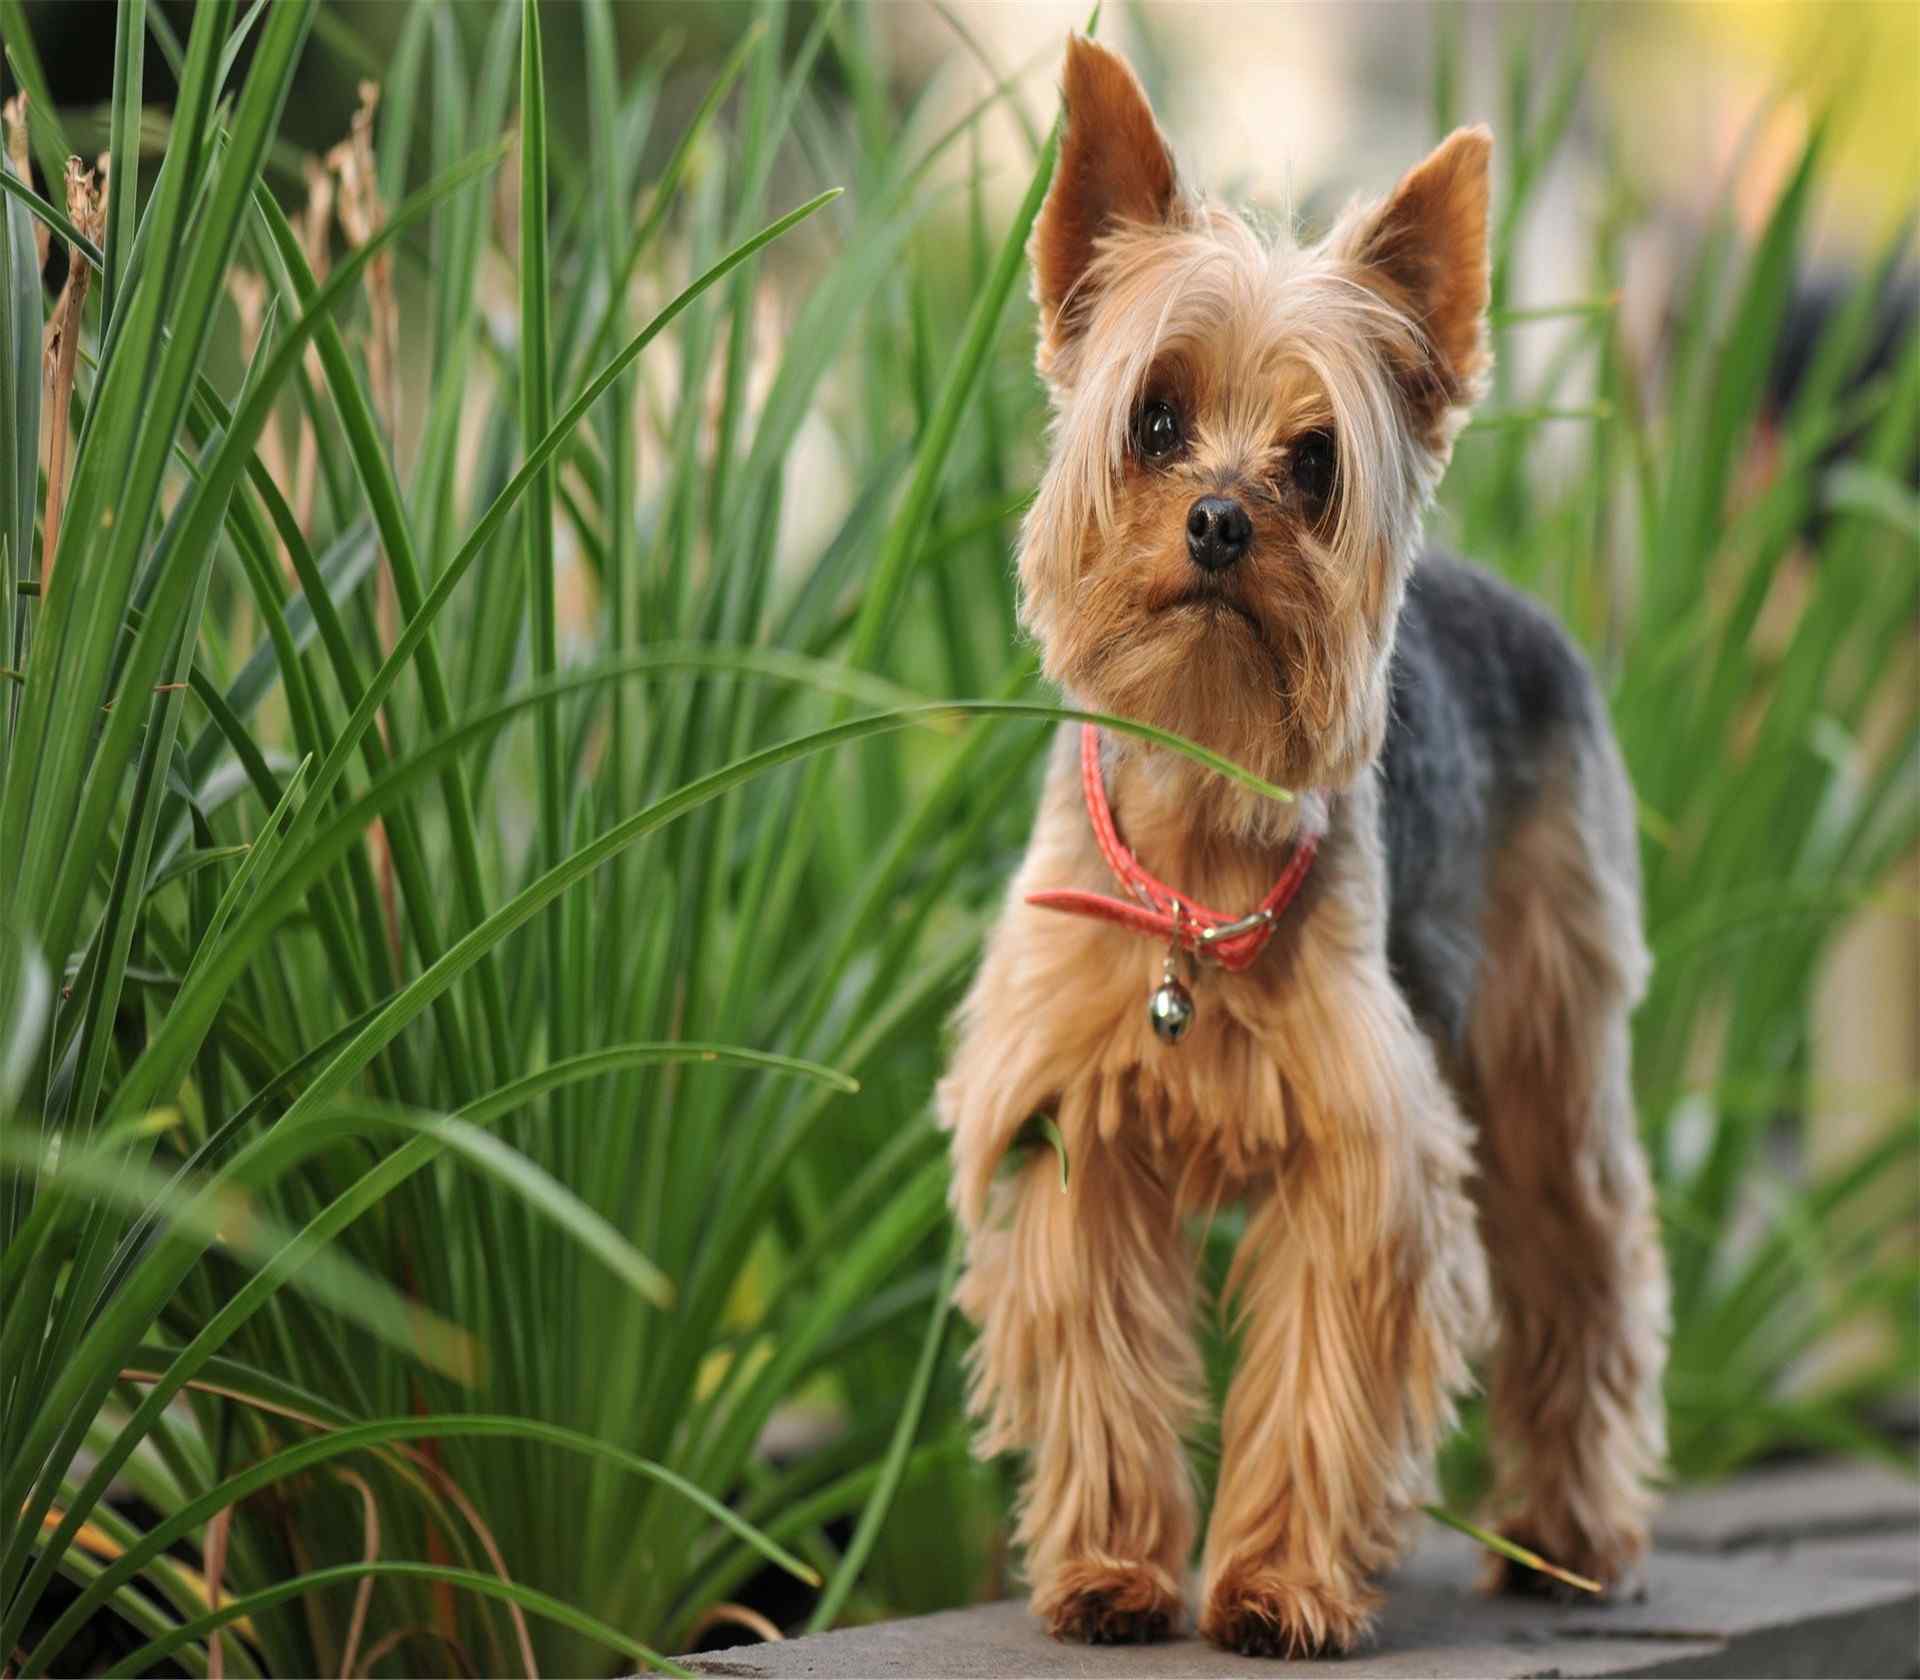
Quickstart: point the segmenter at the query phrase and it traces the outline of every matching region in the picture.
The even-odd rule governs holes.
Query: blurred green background
[[[1005,1593],[1011,1468],[969,1459],[940,1140],[927,1111],[943,1028],[1027,831],[1048,720],[1012,615],[1011,545],[1043,444],[1020,245],[1044,174],[1061,42],[1085,17],[1054,5],[0,3],[7,95],[28,88],[27,159],[0,214],[0,752],[0,1510],[0,1641],[31,1672],[618,1671],[661,1654]],[[1636,1077],[1674,1271],[1673,1473],[1690,1480],[1805,1450],[1911,1459],[1920,1247],[1920,876],[1915,115],[1900,70],[1920,57],[1913,7],[1205,6],[1109,6],[1099,33],[1134,57],[1195,176],[1313,229],[1353,191],[1379,190],[1453,122],[1488,119],[1498,135],[1496,391],[1458,447],[1433,534],[1526,583],[1559,610],[1600,664],[1640,795],[1655,987],[1636,1023]],[[121,169],[71,300],[68,226],[40,251],[34,193],[68,209],[62,162],[120,137]],[[1472,1421],[1446,1461],[1449,1500],[1471,1509],[1482,1443]],[[52,320],[69,321],[70,381],[41,362]]]

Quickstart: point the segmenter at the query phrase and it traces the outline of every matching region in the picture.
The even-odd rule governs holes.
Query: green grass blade
[[[1557,1566],[1533,1551],[1457,1516],[1438,1505],[1427,1505],[1422,1508],[1432,1519],[1469,1537],[1501,1556],[1587,1593],[1598,1594],[1604,1591],[1599,1583]]]
[[[966,1245],[957,1230],[950,1237],[932,1312],[929,1316],[918,1364],[901,1402],[898,1424],[878,1478],[839,1567],[826,1586],[809,1619],[807,1632],[819,1632],[831,1626],[867,1564],[900,1484],[922,1420],[951,1309],[953,1289]]]
[[[41,403],[40,357],[44,320],[37,254],[28,209],[14,191],[34,196],[13,174],[9,160],[0,156],[0,185],[9,191],[0,201],[0,412],[7,426],[6,442],[0,444],[0,546],[7,551],[0,563],[0,663],[17,673],[24,661],[29,610],[15,583],[36,577],[34,559]],[[11,750],[19,696],[15,684],[6,683],[0,701],[0,754]]]
[[[61,181],[66,159],[76,153],[53,98],[21,0],[0,0],[0,43],[21,87],[28,93],[31,102],[30,143],[47,182]]]
[[[142,107],[146,0],[118,0],[116,11],[114,65],[109,137],[110,172],[108,182],[106,241],[101,298],[102,320],[110,323],[125,283],[138,216],[139,129]]]
[[[536,0],[523,0],[521,35],[520,361],[518,379],[523,443],[530,444],[552,430],[549,301],[547,126],[540,21]],[[524,520],[532,668],[536,682],[551,677],[558,665],[553,537],[554,494],[552,465],[542,465],[527,484]],[[549,869],[560,861],[566,847],[566,794],[558,712],[545,706],[536,721],[535,761],[538,786],[538,859]],[[569,1049],[571,1013],[562,987],[566,964],[563,906],[557,901],[542,920],[547,1037],[550,1055],[565,1055]]]

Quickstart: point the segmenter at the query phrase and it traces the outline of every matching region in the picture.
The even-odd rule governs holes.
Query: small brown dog
[[[1036,1613],[1063,1638],[1152,1639],[1180,1624],[1197,1511],[1182,1439],[1202,1403],[1193,1248],[1182,1215],[1239,1199],[1249,1214],[1229,1285],[1240,1339],[1205,1552],[1201,1632],[1247,1654],[1346,1650],[1364,1634],[1488,1331],[1496,1471],[1491,1522],[1565,1566],[1618,1588],[1641,1559],[1663,1446],[1664,1266],[1630,1099],[1628,1017],[1644,983],[1633,798],[1590,673],[1547,617],[1483,573],[1419,551],[1422,517],[1486,371],[1488,133],[1456,132],[1379,204],[1350,210],[1318,245],[1268,239],[1188,191],[1131,70],[1107,50],[1074,39],[1065,68],[1067,131],[1031,252],[1054,444],[1019,557],[1026,618],[1052,677],[1077,703],[1186,734],[1300,796],[1271,801],[1128,737],[1064,731],[1027,856],[967,1001],[939,1107],[954,1135],[955,1205],[971,1241],[961,1304],[978,1325],[973,1388],[983,1450],[1031,1453],[1019,1525]],[[1072,1170],[1008,1149],[1036,1112],[1057,1123]]]

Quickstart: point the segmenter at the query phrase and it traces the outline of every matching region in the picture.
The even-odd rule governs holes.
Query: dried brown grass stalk
[[[449,1472],[436,1461],[430,1441],[425,1449],[402,1442],[373,1452],[387,1462],[425,1474],[473,1531],[497,1577],[510,1586],[514,1582],[496,1538]],[[194,1391],[212,1394],[268,1414],[288,1418],[324,1434],[337,1426],[319,1416],[209,1380],[192,1378],[182,1386]],[[506,1606],[529,1680],[540,1680],[525,1614],[518,1603],[509,1599]],[[313,1566],[295,1523],[288,1521],[286,1531],[302,1574]],[[161,1380],[162,1373],[135,1367],[122,1368],[121,1381],[150,1384]],[[309,1626],[314,1630],[317,1652],[331,1650],[320,1620],[312,1611],[309,1600]],[[328,1671],[336,1666],[330,1656],[324,1656],[321,1667]]]
[[[379,1558],[381,1526],[377,1501],[368,1482],[355,1472],[341,1468],[332,1472],[337,1479],[353,1487],[361,1497],[363,1508],[363,1561],[370,1565]],[[369,1573],[361,1581],[356,1591],[353,1611],[339,1673],[342,1680],[351,1680],[369,1612],[376,1577]]]
[[[458,1663],[462,1674],[472,1677],[480,1673],[470,1654],[457,1640],[439,1630],[421,1623],[392,1630],[369,1648],[362,1667],[370,1675],[382,1659],[409,1638],[427,1638],[440,1644]]]
[[[250,364],[259,350],[266,317],[268,287],[263,275],[237,267],[226,272],[227,289],[239,319],[243,360]],[[261,433],[257,451],[272,481],[284,488],[289,487],[284,438],[278,425],[268,424]],[[298,589],[298,577],[284,540],[277,541],[284,576],[290,589]],[[243,646],[246,639],[242,634],[236,638]]]
[[[306,260],[317,282],[324,282],[329,268],[329,237],[334,205],[334,181],[331,172],[317,160],[308,159],[305,168],[308,198],[299,220],[299,230]],[[302,408],[292,491],[295,516],[303,532],[311,533],[313,509],[317,480],[317,439],[310,415]],[[310,383],[317,389],[323,377],[318,350],[310,343],[305,353],[305,366]]]
[[[361,249],[384,227],[388,214],[379,194],[372,127],[380,95],[378,84],[364,79],[359,85],[359,103],[346,138],[327,152],[325,164],[338,184],[336,204],[339,223],[351,246]],[[376,413],[385,428],[390,448],[397,448],[399,424],[396,364],[398,326],[391,251],[382,251],[367,264],[363,279],[370,310],[366,349],[369,379]],[[369,830],[389,940],[396,965],[401,962],[402,948],[390,846],[383,825],[377,822]],[[381,648],[390,648],[398,638],[398,606],[390,559],[383,551],[376,586],[376,617]]]
[[[207,1601],[210,1614],[218,1611],[232,1517],[232,1506],[222,1507],[209,1521],[205,1551]],[[225,1653],[224,1629],[216,1628],[209,1634],[207,1680],[223,1680]]]
[[[381,90],[371,80],[359,84],[359,103],[347,137],[327,154],[326,162],[339,181],[338,214],[341,227],[356,251],[371,241],[385,225],[388,213],[379,193],[373,143],[373,120]],[[393,255],[389,249],[376,255],[367,265],[364,280],[371,314],[367,348],[369,377],[376,408],[387,429],[390,443],[398,436],[397,389],[395,374],[397,315],[393,284]]]
[[[335,1643],[331,1622],[325,1613],[321,1594],[309,1592],[301,1595],[300,1603],[317,1660],[316,1669],[321,1675],[335,1670]],[[314,1562],[290,1503],[282,1501],[279,1510],[280,1526],[299,1575],[312,1573]]]
[[[49,432],[47,465],[48,485],[43,525],[42,588],[50,581],[56,556],[67,483],[70,430],[70,401],[77,373],[78,355],[91,270],[76,247],[70,250],[67,277],[47,331],[43,360]],[[97,246],[105,235],[104,183],[75,156],[67,161],[66,184],[67,211],[78,230]]]
[[[0,107],[0,133],[4,134],[5,148],[16,177],[29,186],[32,180],[28,138],[29,96],[23,91]],[[50,234],[46,225],[37,218],[31,218],[37,258],[37,267],[44,270],[49,248]]]
[[[747,1629],[764,1642],[781,1642],[786,1638],[780,1628],[761,1612],[749,1606],[729,1601],[714,1603],[699,1615],[688,1634],[686,1643],[693,1644],[708,1630],[717,1625],[736,1625]]]

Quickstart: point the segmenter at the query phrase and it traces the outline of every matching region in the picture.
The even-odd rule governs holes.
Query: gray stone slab
[[[1531,1676],[1706,1675],[1909,1675],[1920,1665],[1915,1629],[1920,1613],[1920,1554],[1821,1545],[1750,1559],[1681,1554],[1660,1558],[1644,1602],[1603,1608],[1485,1600],[1471,1588],[1477,1564],[1470,1546],[1445,1539],[1423,1549],[1392,1581],[1379,1639],[1371,1649],[1345,1661],[1288,1663],[1288,1675],[1509,1679]],[[1250,1663],[1191,1638],[1136,1650],[1065,1645],[1046,1638],[1021,1604],[1008,1602],[871,1627],[681,1659],[698,1673],[764,1680],[780,1677],[902,1677],[1059,1676],[1245,1677]]]
[[[1854,1675],[1920,1676],[1920,1503],[1911,1484],[1790,1471],[1671,1501],[1643,1601],[1613,1606],[1485,1599],[1474,1590],[1478,1549],[1457,1534],[1435,1532],[1392,1579],[1378,1639],[1370,1649],[1342,1661],[1287,1663],[1288,1677],[1521,1680],[1525,1677]],[[695,1673],[749,1680],[965,1680],[1010,1676],[1192,1680],[1245,1676],[1267,1666],[1220,1651],[1190,1636],[1157,1646],[1130,1648],[1070,1646],[1047,1638],[1020,1603],[1006,1602],[862,1628],[681,1658]],[[1793,1538],[1796,1509],[1816,1537]]]
[[[1657,1544],[1664,1549],[1725,1551],[1818,1538],[1920,1529],[1920,1481],[1875,1464],[1817,1463],[1804,1467],[1753,1473],[1720,1486],[1691,1491],[1670,1501],[1656,1523]]]

